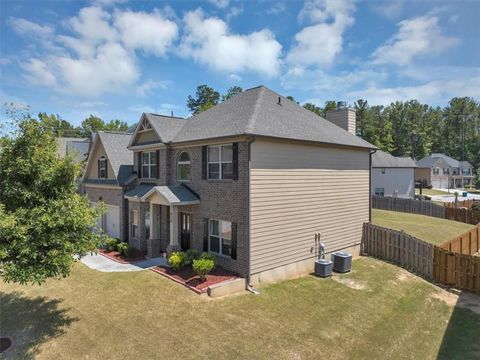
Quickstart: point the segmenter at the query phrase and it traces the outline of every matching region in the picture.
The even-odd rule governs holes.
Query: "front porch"
[[[170,255],[172,252],[186,250],[191,247],[191,239],[192,217],[191,213],[185,211],[187,206],[196,205],[200,203],[198,196],[184,186],[155,186],[141,198],[142,200],[148,202],[149,206],[148,217],[146,220],[149,224],[149,230],[146,237],[147,251],[147,257],[151,258],[159,256],[163,253]]]

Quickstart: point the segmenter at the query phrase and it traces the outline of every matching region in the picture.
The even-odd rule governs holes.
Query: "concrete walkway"
[[[161,257],[149,259],[137,262],[133,264],[125,264],[119,263],[108,258],[104,256],[98,254],[96,255],[88,255],[79,260],[89,268],[103,272],[123,272],[142,271],[147,269],[151,267],[157,266],[166,265],[167,262],[165,258]]]

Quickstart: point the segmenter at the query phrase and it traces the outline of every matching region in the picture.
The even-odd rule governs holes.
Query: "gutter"
[[[369,163],[369,222],[372,222],[372,155],[378,150],[372,150],[371,152],[370,150]]]
[[[260,292],[252,286],[251,281],[251,240],[250,236],[251,232],[251,224],[250,193],[250,185],[251,163],[251,146],[255,140],[254,136],[250,141],[247,142],[248,160],[247,183],[247,200],[248,222],[247,232],[248,244],[248,256],[247,279],[247,283],[246,290],[256,295],[260,295]]]

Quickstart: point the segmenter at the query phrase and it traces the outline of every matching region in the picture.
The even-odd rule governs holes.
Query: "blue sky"
[[[14,102],[21,106],[28,104],[32,113],[56,113],[77,125],[91,113],[108,120],[115,118],[135,123],[143,111],[187,116],[186,98],[194,93],[197,85],[205,83],[224,93],[232,85],[248,88],[263,84],[284,95],[292,95],[302,103],[309,101],[321,105],[327,100],[345,100],[351,103],[360,98],[367,99],[370,104],[386,104],[398,100],[416,99],[430,104],[444,106],[453,96],[471,96],[480,101],[480,27],[478,23],[480,1],[361,1],[341,0],[293,1],[253,1],[243,2],[232,0],[188,1],[122,1],[106,0],[80,1],[40,1],[2,0],[0,4],[1,35],[0,42],[0,102]]]

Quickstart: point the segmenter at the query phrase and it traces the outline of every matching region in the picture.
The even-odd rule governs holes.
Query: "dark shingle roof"
[[[65,157],[67,153],[73,154],[77,162],[81,162],[87,158],[90,146],[90,138],[77,138],[65,137],[57,138],[58,148],[58,155],[61,157]]]
[[[174,137],[185,124],[186,124],[187,120],[183,118],[147,113],[144,114],[160,138],[162,143],[166,143],[171,142]]]
[[[372,167],[391,168],[416,168],[417,166],[416,162],[412,158],[408,157],[395,157],[388,153],[378,150],[372,155]]]
[[[141,184],[139,185],[133,189],[125,193],[125,196],[128,197],[135,197],[140,198],[142,197],[156,185],[154,184]]]
[[[472,167],[472,165],[467,161],[459,161],[451,157],[441,153],[432,153],[432,154],[418,161],[417,164],[420,167],[426,167],[431,168],[439,158],[443,160],[451,167]]]
[[[122,132],[117,132],[99,131],[97,134],[104,147],[108,160],[113,168],[114,174],[120,184],[122,184],[133,174],[133,154],[127,148],[131,135],[130,133]]]
[[[341,145],[372,149],[377,148],[369,143],[328,121],[282,96],[263,86],[261,86],[243,92],[216,106],[194,116],[189,120],[185,121],[184,125],[173,138],[173,142],[180,142],[239,135],[254,135]]]
[[[195,194],[189,189],[185,186],[181,185],[177,185],[173,186],[156,186],[149,191],[154,190],[161,194],[168,202],[168,203],[172,205],[184,203],[191,203],[199,201],[199,197]],[[146,193],[145,199],[149,197]]]

